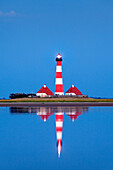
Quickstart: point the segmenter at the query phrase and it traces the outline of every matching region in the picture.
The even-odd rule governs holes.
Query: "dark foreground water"
[[[17,107],[7,108],[3,107],[5,108],[0,108],[0,170],[40,170],[51,169],[80,170],[113,170],[113,107],[48,107]]]

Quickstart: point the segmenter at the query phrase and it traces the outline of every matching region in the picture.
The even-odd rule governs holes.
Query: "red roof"
[[[40,115],[42,119],[43,120],[47,120],[49,117],[50,116],[54,113],[48,113],[45,115]]]
[[[82,115],[82,112],[77,112],[79,111],[75,112],[75,114],[68,114],[66,115],[70,116],[71,120],[76,120],[79,115]]]
[[[73,84],[70,89],[69,87],[69,90],[65,93],[75,93],[77,95],[82,95],[82,94]]]
[[[48,95],[54,95],[52,91],[45,85],[36,93],[46,93]]]

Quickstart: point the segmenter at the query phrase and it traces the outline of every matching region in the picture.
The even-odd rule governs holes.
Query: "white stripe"
[[[64,95],[64,92],[55,92],[55,94],[62,95]]]
[[[60,66],[56,66],[56,72],[62,72],[62,67]]]
[[[68,112],[65,114],[70,115],[76,115],[76,112]]]
[[[66,95],[77,95],[74,93],[66,93]]]
[[[63,84],[62,79],[63,78],[56,78],[56,84]]]
[[[63,126],[63,122],[56,122],[56,127],[62,127]]]
[[[48,115],[47,112],[39,112],[36,114],[41,115]]]
[[[47,115],[47,113],[45,112],[41,113],[43,112],[37,112],[37,115]]]
[[[57,140],[60,139],[62,139],[62,132],[57,132]]]
[[[59,113],[55,113],[55,115],[64,115],[64,112],[57,112]]]
[[[45,93],[36,93],[37,96],[47,96],[47,94]]]

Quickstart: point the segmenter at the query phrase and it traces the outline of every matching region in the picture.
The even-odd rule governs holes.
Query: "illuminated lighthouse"
[[[65,114],[61,112],[60,114],[60,112],[55,114],[56,122],[56,130],[57,142],[58,156],[59,158],[60,156],[62,145],[62,136],[63,122],[63,114]]]
[[[59,54],[61,53],[59,53],[56,58],[57,65],[56,66],[56,76],[55,89],[55,94],[58,95],[64,95],[63,89],[63,85],[62,74],[62,63],[61,65],[62,60],[62,56]]]

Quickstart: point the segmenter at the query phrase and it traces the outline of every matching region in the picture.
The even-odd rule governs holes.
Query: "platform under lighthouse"
[[[55,89],[55,95],[64,95],[63,88],[63,84],[62,71],[62,56],[60,54],[59,52],[56,58],[57,65],[56,66],[56,76]]]

